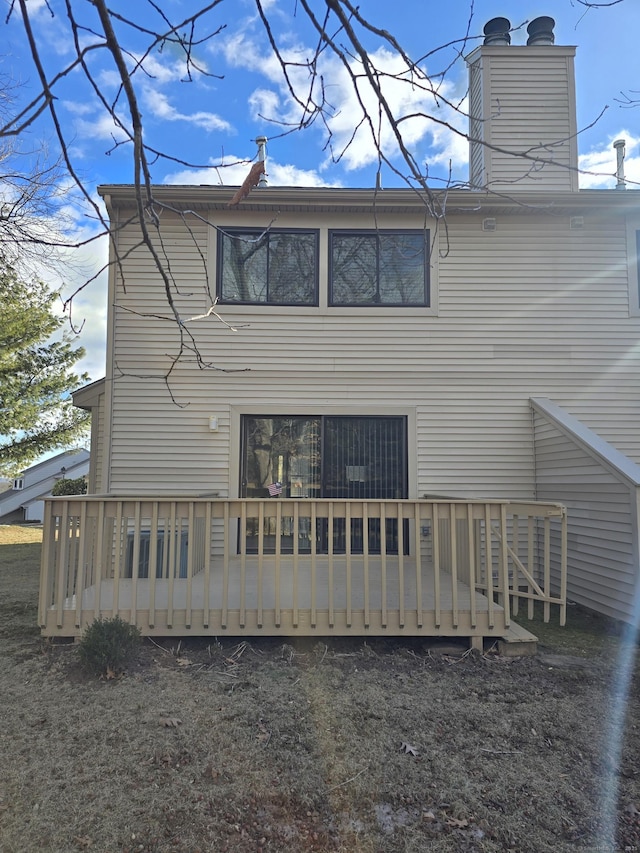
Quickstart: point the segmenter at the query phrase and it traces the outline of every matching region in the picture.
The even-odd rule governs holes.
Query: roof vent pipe
[[[621,138],[613,142],[613,146],[616,150],[617,159],[616,172],[617,183],[615,188],[618,190],[626,190],[626,182],[624,170],[625,150],[626,140]]]
[[[529,37],[527,41],[528,46],[552,45],[556,42],[553,30],[555,25],[555,20],[547,16],[542,16],[535,19],[528,25],[527,30]]]
[[[483,44],[486,46],[509,45],[511,41],[511,37],[509,32],[511,28],[511,24],[509,20],[503,17],[497,17],[490,20],[484,27],[484,34],[485,36]]]
[[[266,168],[266,151],[267,137],[261,136],[256,138],[256,143],[258,146],[258,161],[264,163]],[[258,183],[258,187],[261,188],[266,187],[268,184],[265,172],[263,170]]]

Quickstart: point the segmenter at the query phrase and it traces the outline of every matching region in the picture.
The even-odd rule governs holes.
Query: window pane
[[[425,243],[423,234],[397,234],[380,234],[379,301],[383,303],[418,305],[426,305],[425,282]]]
[[[315,297],[316,253],[316,235],[309,233],[271,233],[269,237],[269,301],[284,304],[313,304]]]
[[[428,243],[428,232],[409,232],[380,231],[365,233],[347,233],[333,232],[331,236],[331,262],[330,305],[407,305],[424,306],[428,304],[426,265],[426,247]]]
[[[256,233],[239,233],[231,235],[223,234],[222,249],[222,298],[227,301],[254,302],[266,302],[268,297],[267,282],[267,239],[266,235],[261,238]]]
[[[331,298],[332,304],[370,304],[376,301],[377,240],[375,235],[350,235],[332,234],[332,267]]]
[[[317,234],[313,232],[269,232],[265,234],[255,231],[222,234],[220,245],[220,293],[223,300],[229,302],[289,304],[316,304],[317,252]]]

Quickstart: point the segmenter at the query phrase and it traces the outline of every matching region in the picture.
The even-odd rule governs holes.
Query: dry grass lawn
[[[3,714],[0,729],[0,852],[5,853],[66,853],[71,851],[165,853],[268,853],[386,853],[514,851],[525,853],[640,850],[640,708],[636,675],[630,687],[621,761],[615,764],[608,738],[620,641],[606,621],[572,609],[567,630],[535,624],[542,641],[537,658],[506,659],[422,641],[270,641],[145,641],[120,677],[107,681],[90,676],[79,666],[77,647],[43,642],[36,626],[39,543],[36,529],[0,527],[0,693]],[[607,780],[614,780],[617,797],[612,809],[606,803]],[[615,827],[615,845],[605,836],[608,821]]]

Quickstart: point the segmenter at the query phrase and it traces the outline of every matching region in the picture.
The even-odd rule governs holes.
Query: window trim
[[[431,239],[430,228],[341,228],[333,229],[329,228],[328,233],[328,266],[327,299],[329,308],[345,308],[356,309],[369,308],[428,309],[433,307],[431,303],[431,271],[430,267]],[[333,236],[372,236],[378,237],[392,234],[409,235],[421,235],[425,249],[423,266],[424,274],[424,301],[420,302],[335,302],[333,295]],[[379,292],[379,241],[376,263],[378,270],[377,275]]]
[[[320,228],[263,228],[251,226],[233,226],[227,227],[219,226],[217,230],[216,275],[216,292],[220,304],[231,306],[256,307],[290,307],[298,309],[305,308],[315,308],[319,307],[320,234]],[[264,301],[238,300],[226,298],[223,293],[223,273],[224,251],[223,246],[225,237],[232,237],[241,234],[251,234],[257,237],[281,234],[309,234],[313,236],[315,241],[315,262],[313,270],[313,287],[310,301],[304,302],[274,301],[268,299]],[[269,282],[267,277],[267,294],[269,290]]]

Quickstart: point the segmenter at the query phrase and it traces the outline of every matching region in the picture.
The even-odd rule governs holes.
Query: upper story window
[[[24,480],[21,476],[20,478],[15,478],[13,482],[13,489],[16,490],[22,490],[24,487]]]
[[[329,304],[335,306],[429,306],[429,281],[428,276],[429,230],[408,230],[344,231],[330,231],[330,265]]]
[[[218,294],[223,302],[243,304],[318,305],[318,232],[311,230],[293,230],[227,229],[219,232],[218,253]]]

